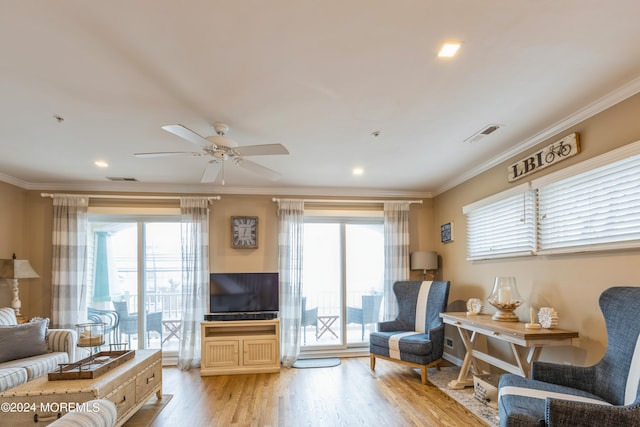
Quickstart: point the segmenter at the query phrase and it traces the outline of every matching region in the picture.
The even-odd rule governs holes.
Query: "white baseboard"
[[[445,352],[442,358],[448,361],[457,366],[461,366],[463,362],[463,360],[453,356],[453,355],[450,354]]]

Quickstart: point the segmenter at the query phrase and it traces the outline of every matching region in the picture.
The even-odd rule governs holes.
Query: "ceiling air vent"
[[[126,182],[137,182],[139,181],[135,178],[131,177],[107,177],[107,179],[111,181]]]
[[[485,137],[491,134],[500,128],[502,126],[495,124],[491,124],[489,125],[488,125],[478,132],[464,140],[464,142],[468,142],[471,143],[476,142]]]

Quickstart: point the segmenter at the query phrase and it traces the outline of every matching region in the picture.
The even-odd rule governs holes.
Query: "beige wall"
[[[27,248],[28,244],[24,238],[26,234],[27,221],[25,221],[25,215],[27,211],[27,191],[6,183],[0,182],[0,218],[0,259],[11,259],[13,252],[21,259],[28,258]],[[8,285],[4,280],[0,279],[0,306],[6,306],[11,304],[12,296]],[[29,280],[29,282],[34,282],[34,280]]]
[[[606,332],[597,299],[604,289],[616,285],[640,285],[640,279],[634,267],[640,264],[640,251],[628,251],[528,257],[470,262],[466,260],[465,218],[462,213],[463,206],[511,187],[598,155],[640,139],[640,95],[637,95],[540,144],[540,148],[572,132],[580,133],[582,153],[510,185],[507,180],[507,167],[537,149],[532,149],[436,197],[434,201],[435,231],[443,223],[453,220],[455,227],[455,241],[449,244],[433,243],[443,258],[443,276],[452,282],[450,301],[455,310],[465,309],[459,303],[475,296],[485,300],[490,293],[495,276],[504,275],[515,276],[521,294],[527,303],[516,311],[522,320],[528,320],[529,304],[537,308],[544,306],[554,307],[559,312],[559,327],[579,331],[580,338],[575,340],[572,348],[544,349],[540,359],[579,364],[590,364],[602,357],[606,344]],[[452,355],[461,359],[464,354],[457,331],[447,328],[447,335],[456,338]],[[494,343],[489,343],[499,354],[506,350]]]
[[[277,204],[272,201],[272,196],[223,195],[221,199],[212,203],[210,218],[210,272],[249,272],[278,271],[277,224]],[[0,257],[9,258],[14,251],[21,257],[27,258],[41,277],[21,282],[20,292],[23,308],[22,313],[27,316],[51,316],[51,263],[52,255],[51,242],[53,216],[52,199],[40,197],[40,191],[29,191],[0,182],[0,196],[4,202],[0,208],[0,233],[4,236],[0,241]],[[411,250],[431,250],[428,234],[433,220],[432,200],[424,200],[422,204],[411,204],[410,232],[412,237]],[[258,216],[258,249],[231,249],[231,224],[229,219],[233,216]],[[93,199],[90,206],[177,206],[177,202],[138,202],[129,200]],[[11,299],[9,288],[0,286],[0,306],[10,305]],[[420,272],[412,272],[411,278],[420,279]]]

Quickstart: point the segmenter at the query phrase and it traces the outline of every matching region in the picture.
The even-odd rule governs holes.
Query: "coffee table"
[[[120,426],[133,415],[155,393],[159,399],[162,395],[162,359],[160,350],[136,350],[134,358],[96,378],[90,379],[49,381],[46,374],[19,386],[0,393],[0,408],[13,409],[1,412],[2,425],[11,425],[12,427],[33,426],[35,421],[45,424],[72,410],[83,410],[82,403],[94,399],[106,398],[117,404],[118,416],[116,426]]]

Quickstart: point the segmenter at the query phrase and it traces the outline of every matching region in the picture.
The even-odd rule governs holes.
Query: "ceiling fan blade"
[[[239,159],[236,163],[238,166],[248,171],[271,180],[274,181],[279,179],[281,175],[277,172],[273,170],[254,162],[244,159]]]
[[[215,160],[211,160],[208,164],[203,173],[201,179],[200,183],[207,183],[215,181],[222,167],[222,163]]]
[[[134,156],[141,158],[154,158],[166,157],[189,156],[202,156],[204,153],[194,152],[151,152],[147,153],[134,153]]]
[[[235,149],[239,154],[243,156],[264,155],[282,155],[289,154],[288,150],[281,144],[264,144],[262,145],[255,145],[235,147]]]
[[[197,145],[202,146],[208,146],[213,145],[207,139],[193,131],[180,124],[174,125],[168,125],[162,126],[162,129],[176,135]]]

